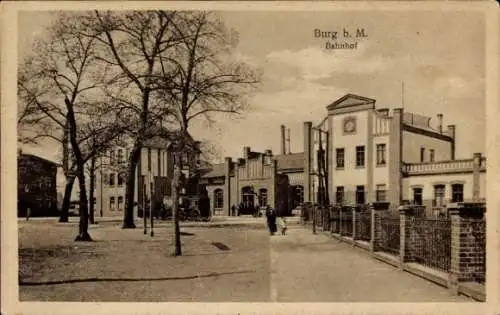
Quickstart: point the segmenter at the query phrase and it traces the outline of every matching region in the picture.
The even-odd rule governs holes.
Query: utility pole
[[[150,227],[151,225],[150,236],[152,237],[154,236],[154,232],[153,221],[154,223],[153,215],[153,211],[155,204],[154,192],[156,191],[156,190],[153,183],[152,185],[152,182],[154,183],[154,175],[151,175],[151,171],[149,174],[150,182],[149,184],[150,186]]]

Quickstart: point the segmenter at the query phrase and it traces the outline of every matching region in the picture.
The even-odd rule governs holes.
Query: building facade
[[[24,154],[20,151],[18,155],[18,216],[26,216],[27,209],[30,208],[30,216],[58,216],[57,199],[57,188],[56,184],[57,168],[57,164],[37,156],[29,154]]]
[[[291,210],[303,202],[303,163],[304,157],[303,153],[287,154],[282,147],[282,155],[274,155],[270,149],[263,152],[253,152],[250,147],[243,147],[243,157],[234,161],[230,158],[225,158],[225,163],[214,165],[207,172],[201,176],[200,184],[207,193],[211,201],[210,206],[212,215],[231,215],[231,208],[241,206],[249,209],[270,206],[276,209],[279,213],[290,214]]]
[[[212,214],[230,215],[232,206],[240,203],[263,206],[269,205],[286,214],[303,202],[334,204],[367,204],[375,202],[388,202],[392,210],[404,203],[413,203],[426,206],[428,213],[442,211],[448,202],[473,201],[484,201],[486,193],[486,159],[478,152],[468,159],[455,159],[456,125],[443,126],[443,114],[437,114],[437,123],[432,124],[431,118],[416,114],[405,112],[403,108],[396,108],[391,111],[386,108],[376,108],[374,99],[348,94],[327,106],[327,115],[318,125],[308,122],[304,122],[304,152],[291,154],[285,150],[285,134],[283,125],[281,135],[281,155],[273,155],[269,149],[265,152],[253,152],[247,146],[243,150],[243,157],[234,161],[230,158],[225,158],[225,163],[214,165],[202,176],[200,183],[206,190],[211,201]]]
[[[389,202],[393,208],[403,203],[414,203],[424,205],[428,211],[434,211],[445,207],[448,202],[471,201],[480,201],[485,199],[485,161],[479,152],[469,159],[455,159],[456,128],[454,124],[443,127],[443,114],[437,114],[437,122],[433,126],[431,118],[411,113],[407,113],[401,108],[395,108],[391,112],[386,108],[376,109],[374,99],[348,94],[327,106],[328,116],[319,126],[315,127],[309,122],[304,123],[304,145],[306,158],[305,169],[311,176],[306,179],[304,190],[305,200],[315,202],[318,198],[317,193],[321,183],[321,177],[313,174],[318,174],[318,151],[325,150],[326,177],[323,182],[331,203],[344,204],[365,204],[381,201]],[[320,134],[325,134],[321,139]]]
[[[172,142],[166,138],[157,136],[145,142],[140,151],[139,161],[136,168],[135,175],[134,204],[134,217],[142,217],[144,207],[152,201],[159,205],[171,196],[171,187],[173,175],[175,154],[172,148]],[[96,211],[100,211],[98,215],[107,217],[112,216],[123,216],[125,205],[126,173],[131,152],[131,146],[117,146],[106,152],[99,160],[95,178]],[[187,150],[181,155],[183,180],[192,177],[193,171],[199,162],[199,149]]]

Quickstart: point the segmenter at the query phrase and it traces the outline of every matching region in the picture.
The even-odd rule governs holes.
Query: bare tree
[[[246,97],[259,81],[259,74],[243,62],[234,59],[233,50],[237,43],[235,33],[227,29],[215,14],[204,12],[184,12],[173,24],[177,33],[176,37],[182,39],[182,44],[174,47],[176,54],[168,54],[160,53],[162,69],[169,69],[159,76],[164,81],[157,84],[165,88],[158,91],[158,99],[165,101],[165,106],[174,112],[169,121],[171,129],[178,130],[179,136],[173,147],[176,155],[174,178],[172,184],[174,232],[175,244],[174,256],[182,255],[181,247],[178,215],[179,195],[178,191],[180,187],[178,172],[183,168],[181,155],[185,154],[191,150],[194,144],[188,130],[191,122],[196,119],[203,118],[210,123],[215,122],[216,114],[240,114],[247,108]],[[172,76],[172,68],[178,75]]]
[[[106,125],[101,130],[96,130],[92,127],[96,117],[113,117],[112,113],[107,116],[102,96],[95,92],[102,86],[99,78],[103,76],[103,68],[95,54],[96,45],[94,39],[82,36],[78,30],[78,15],[60,13],[57,19],[50,29],[50,36],[46,39],[38,42],[35,55],[27,59],[20,69],[18,79],[18,87],[20,99],[20,114],[18,118],[20,129],[25,131],[23,138],[35,141],[42,139],[49,139],[61,143],[63,147],[63,169],[68,180],[65,193],[65,199],[69,197],[75,177],[78,178],[80,199],[79,203],[80,213],[79,232],[75,241],[90,241],[92,237],[88,233],[88,206],[85,182],[85,163],[95,154],[97,150],[88,150],[87,142],[98,134],[111,127]],[[103,146],[109,139],[109,135],[115,136],[116,132],[112,132],[103,138]],[[101,147],[95,145],[93,149]]]
[[[133,143],[128,165],[126,180],[126,190],[123,228],[135,228],[133,213],[135,181],[135,173],[144,141],[153,137],[155,129],[150,127],[159,125],[161,117],[167,114],[164,110],[165,106],[161,107],[161,111],[155,113],[155,101],[151,99],[153,91],[157,89],[154,77],[160,65],[158,57],[162,54],[166,54],[174,47],[179,44],[179,40],[172,31],[172,21],[176,16],[177,12],[147,11],[121,12],[102,12],[96,11],[87,17],[87,36],[94,38],[105,48],[104,53],[99,56],[102,61],[114,69],[113,75],[108,77],[109,83],[107,93],[119,107],[120,115],[124,125],[128,126],[127,133]],[[164,71],[166,79],[174,74],[168,74]]]

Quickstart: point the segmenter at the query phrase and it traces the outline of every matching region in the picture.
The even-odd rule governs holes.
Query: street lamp
[[[29,221],[30,214],[31,210],[29,204],[29,202],[27,202],[26,213],[26,221]],[[28,195],[30,191],[29,186],[28,184],[25,184],[24,189],[26,195],[26,199],[29,200]]]

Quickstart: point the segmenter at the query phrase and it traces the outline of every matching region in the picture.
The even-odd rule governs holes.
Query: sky
[[[225,11],[217,13],[227,26],[239,33],[239,43],[234,52],[237,56],[263,72],[262,82],[249,100],[252,110],[239,117],[220,118],[215,126],[196,125],[192,132],[196,139],[211,141],[219,147],[221,157],[241,157],[244,145],[258,151],[269,149],[278,154],[280,149],[280,125],[284,123],[291,131],[291,152],[303,151],[302,125],[304,121],[321,122],[326,115],[326,106],[347,93],[351,93],[375,99],[377,108],[392,108],[403,107],[407,111],[435,118],[438,113],[444,114],[443,123],[457,125],[456,158],[471,158],[474,152],[485,152],[485,49],[484,16],[477,12],[390,12],[378,11],[306,12],[262,11],[256,12]],[[52,18],[45,12],[23,12],[18,17],[19,58],[30,51],[34,38],[41,36]],[[357,49],[325,49],[326,38],[315,38],[316,30],[338,32],[336,43],[357,42]],[[24,151],[34,153],[50,159],[56,159],[53,147],[46,145],[38,147],[23,147]],[[343,29],[355,34],[357,29],[363,29],[366,37],[343,39]]]

